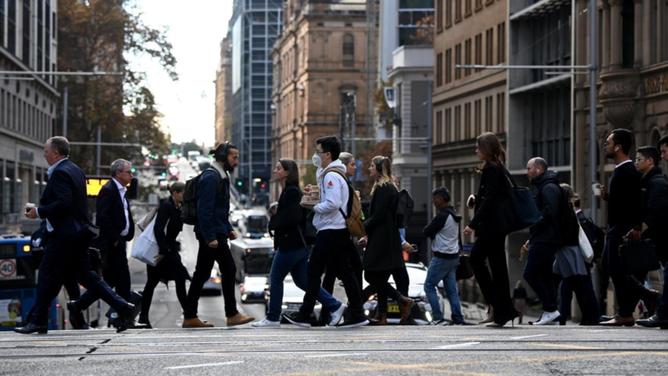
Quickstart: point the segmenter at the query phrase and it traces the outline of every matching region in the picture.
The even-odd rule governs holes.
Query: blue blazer
[[[53,227],[55,236],[71,236],[78,235],[88,230],[87,224],[89,223],[85,180],[85,174],[77,165],[69,160],[64,160],[54,169],[49,178],[45,189],[40,199],[38,210],[40,218],[48,220]]]

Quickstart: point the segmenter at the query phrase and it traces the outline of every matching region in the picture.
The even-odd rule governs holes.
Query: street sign
[[[384,94],[387,105],[393,110],[396,106],[395,92],[393,87],[384,87]]]
[[[0,260],[0,280],[12,280],[16,279],[17,272],[16,263],[16,259],[11,258],[9,259],[4,259]]]

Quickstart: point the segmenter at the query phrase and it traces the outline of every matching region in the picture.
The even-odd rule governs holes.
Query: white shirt
[[[432,244],[432,251],[447,254],[455,254],[459,253],[459,226],[451,214],[449,215],[444,226],[436,235]]]
[[[121,200],[123,204],[126,222],[125,226],[123,230],[120,234],[122,236],[127,236],[129,232],[129,225],[130,223],[129,218],[129,214],[128,203],[125,197],[127,190],[128,189],[124,186],[114,178],[111,179],[116,185],[118,189]]]
[[[627,163],[632,163],[632,161],[633,160],[629,159],[627,160],[626,160],[622,162],[615,166],[615,170],[616,169],[623,165]]]
[[[339,209],[342,209],[344,213],[347,213],[347,206],[349,195],[348,185],[346,180],[340,174],[333,172],[329,172],[322,177],[322,173],[326,170],[336,169],[344,174],[346,170],[344,165],[337,159],[329,164],[326,169],[319,168],[316,174],[320,195],[320,202],[312,208],[315,213],[313,220],[313,225],[318,231],[325,230],[338,230],[347,228],[345,219]]]

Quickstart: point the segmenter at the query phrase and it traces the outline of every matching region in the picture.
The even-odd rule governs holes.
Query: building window
[[[461,78],[461,73],[462,69],[458,67],[458,66],[462,64],[461,57],[461,44],[457,44],[455,47],[455,79],[457,80]]]
[[[353,67],[354,65],[355,44],[353,35],[349,34],[345,34],[343,37],[342,53],[343,65],[346,67]]]
[[[31,55],[30,57],[31,34],[30,36],[31,26],[31,1],[23,1],[22,28],[23,28],[22,39],[22,60],[26,65],[31,66],[30,61]]]
[[[443,3],[442,1],[438,1],[437,3],[436,1],[436,24],[437,32],[442,32],[443,28]]]
[[[442,111],[437,111],[436,114],[436,137],[434,141],[434,144],[438,144],[442,143],[443,129],[443,115]]]
[[[6,0],[0,0],[0,46],[4,47],[5,45],[4,41],[5,31],[5,4]]]
[[[496,134],[500,134],[505,132],[505,93],[498,93],[497,96],[497,125]]]
[[[493,129],[493,96],[487,96],[485,99],[485,131],[490,133]]]
[[[445,83],[447,84],[451,82],[452,80],[452,52],[451,48],[446,50],[445,59]]]
[[[479,99],[474,102],[474,126],[473,137],[476,137],[482,133],[482,101],[483,100]]]
[[[475,55],[474,64],[479,65],[483,64],[482,63],[482,34],[478,34],[475,38]],[[478,72],[482,69],[476,69],[476,72]]]
[[[464,0],[465,2],[465,7],[464,12],[465,10],[465,16],[468,17],[472,14],[472,0]]]
[[[446,28],[450,28],[452,25],[453,0],[445,0],[445,24]]]
[[[481,10],[482,10],[483,7],[482,0],[475,0],[475,11],[477,12]]]
[[[454,141],[458,141],[461,140],[461,134],[462,134],[461,130],[462,126],[461,121],[461,107],[462,106],[459,105],[455,106],[454,117],[454,129],[455,127],[454,134]]]
[[[443,67],[443,55],[442,53],[438,53],[436,59],[436,86],[438,87],[442,85],[443,83],[443,77],[442,73]]]
[[[624,0],[622,7],[622,67],[627,68],[632,68],[634,63],[634,18],[635,0]]]
[[[465,43],[465,65],[470,65],[471,63],[471,56],[472,44],[471,39],[467,39]],[[467,76],[471,74],[471,69],[466,67],[465,72],[465,76]]]
[[[464,113],[464,139],[470,139],[472,130],[471,125],[471,104],[470,102],[465,104]]]
[[[454,0],[455,2],[455,22],[458,23],[462,21],[462,1],[464,0]]]
[[[9,52],[15,55],[16,53],[16,10],[17,0],[8,0],[7,9],[7,36],[8,40],[7,45]]]
[[[486,59],[485,64],[489,65],[493,65],[493,28],[491,28],[486,31]]]
[[[445,110],[444,131],[445,138],[443,142],[448,143],[452,141],[452,136],[451,131],[452,133],[452,110],[449,108]]]
[[[497,44],[498,48],[498,59],[497,57],[498,64],[500,64],[505,62],[505,53],[506,55],[505,47],[506,43],[505,42],[505,22],[503,22],[497,26],[497,34],[498,40]]]
[[[433,0],[401,0],[399,6],[398,18],[399,34],[399,45],[429,45],[433,44],[434,21],[434,7]]]

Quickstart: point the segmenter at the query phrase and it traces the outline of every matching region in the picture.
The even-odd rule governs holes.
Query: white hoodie
[[[322,176],[323,171],[335,169],[341,172],[345,177],[346,168],[341,161],[337,159],[329,164],[326,169],[318,168],[316,175],[320,193],[320,202],[312,208],[315,213],[313,220],[313,225],[318,231],[325,230],[339,230],[347,227],[343,216],[339,210],[342,209],[347,216],[347,205],[349,196],[348,183],[342,176],[334,172],[329,172]]]

